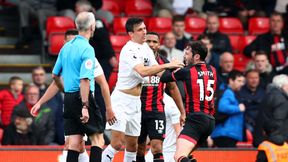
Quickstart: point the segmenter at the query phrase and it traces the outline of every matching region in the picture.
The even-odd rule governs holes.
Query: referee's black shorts
[[[89,94],[89,119],[87,123],[83,124],[80,119],[82,115],[82,102],[80,96],[80,92],[75,92],[73,93],[65,93],[64,100],[64,129],[65,135],[72,135],[79,134],[83,135],[86,134],[89,136],[95,133],[103,133],[105,128],[104,127],[103,121],[99,106],[97,106],[97,105],[91,91]]]
[[[206,140],[210,134],[211,134],[215,127],[215,118],[212,116],[200,112],[198,113],[189,113],[187,116],[184,127],[179,136],[179,138],[183,138],[195,144],[196,145],[201,146]]]

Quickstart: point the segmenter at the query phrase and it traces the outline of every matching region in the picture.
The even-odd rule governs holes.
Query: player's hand
[[[183,127],[185,123],[186,117],[186,113],[181,113],[180,118],[180,126]]]
[[[117,120],[113,111],[112,108],[107,108],[106,111],[106,119],[109,125],[113,125]]]
[[[88,107],[84,106],[82,108],[82,117],[80,117],[80,118],[82,122],[83,123],[87,123],[89,119],[89,116]]]
[[[41,105],[38,101],[32,108],[30,111],[31,115],[35,117],[36,115],[37,117],[38,111],[40,109]]]
[[[183,68],[184,67],[184,63],[181,62],[175,59],[173,60],[169,63],[168,64],[168,68],[172,69],[179,68]]]

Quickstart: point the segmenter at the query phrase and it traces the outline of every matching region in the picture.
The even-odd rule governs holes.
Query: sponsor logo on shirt
[[[94,62],[90,59],[89,59],[87,60],[86,60],[85,64],[85,68],[88,69],[92,69],[93,63]]]

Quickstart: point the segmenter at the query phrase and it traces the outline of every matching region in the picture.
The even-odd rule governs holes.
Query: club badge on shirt
[[[89,70],[92,69],[93,65],[93,61],[91,59],[87,59],[89,60],[86,60],[85,64],[85,68]]]

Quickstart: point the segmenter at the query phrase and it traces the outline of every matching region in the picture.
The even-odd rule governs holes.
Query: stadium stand
[[[128,17],[117,17],[114,19],[113,28],[113,33],[117,35],[126,34],[125,24],[128,19]]]
[[[225,18],[220,18],[219,23],[220,21],[220,25],[219,29],[221,33],[222,32],[229,35],[242,35],[244,34],[244,30],[241,22],[238,18],[228,17],[223,17]]]
[[[159,33],[161,35],[163,35],[168,32],[171,31],[172,27],[172,20],[170,18],[158,17],[153,17],[148,20],[148,22],[147,27],[149,31],[151,31]]]
[[[125,5],[125,9],[124,11],[126,16],[132,17],[130,16],[147,17],[152,16],[153,9],[151,1],[147,0],[127,0]]]
[[[111,35],[110,38],[111,43],[113,48],[116,53],[119,53],[120,52],[122,48],[130,38],[129,36],[125,35]]]
[[[269,18],[265,17],[253,17],[255,18],[250,18],[248,24],[248,33],[251,35],[257,35],[265,33],[269,31],[270,27],[269,22]]]
[[[240,52],[239,45],[239,41],[242,36],[236,35],[230,35],[228,36],[232,47],[232,52],[235,53],[239,53]]]
[[[65,34],[63,33],[51,33],[48,38],[48,53],[52,55],[59,55],[57,54],[61,51],[60,50],[64,44],[64,41],[63,41],[65,37]]]
[[[252,42],[252,41],[257,37],[252,35],[249,35],[245,36],[241,36],[241,39],[240,37],[238,48],[239,46],[239,51],[240,53],[243,52],[244,48]]]
[[[206,27],[206,20],[202,18],[194,17],[186,17],[185,20],[185,31],[194,35],[194,34],[198,35],[203,33]]]
[[[104,0],[103,3],[102,9],[110,11],[114,16],[120,16],[122,12],[122,8],[120,8],[119,3],[114,0]]]

